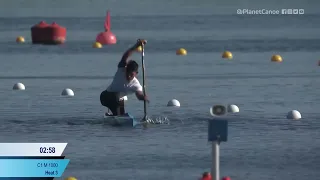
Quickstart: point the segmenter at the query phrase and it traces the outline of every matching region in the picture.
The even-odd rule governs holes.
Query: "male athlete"
[[[147,44],[145,40],[141,40],[139,39],[135,45],[130,48],[124,53],[120,62],[119,62],[117,71],[115,74],[112,82],[106,90],[102,92],[100,96],[100,100],[101,104],[111,110],[113,116],[123,115],[125,114],[124,105],[124,97],[131,94],[135,94],[138,100],[145,101],[149,102],[148,97],[144,96],[143,89],[140,83],[136,77],[138,73],[139,65],[133,60],[128,60],[131,54],[136,51],[137,48],[143,44]],[[112,114],[106,113],[107,116]]]

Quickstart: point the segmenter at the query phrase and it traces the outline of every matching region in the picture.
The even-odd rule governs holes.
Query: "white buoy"
[[[287,120],[288,119],[298,120],[302,118],[300,112],[296,110],[291,110],[293,111],[288,112],[287,116]]]
[[[169,101],[167,105],[167,106],[171,106],[180,107],[180,102],[178,100],[174,99],[173,99]]]
[[[74,96],[74,93],[71,89],[67,88],[63,90],[61,94],[63,96]]]
[[[25,90],[25,88],[24,84],[23,84],[19,82],[19,83],[14,84],[13,89],[14,90]]]
[[[227,111],[230,113],[238,113],[239,111],[239,110],[238,106],[237,106],[233,104],[229,105],[228,104]]]

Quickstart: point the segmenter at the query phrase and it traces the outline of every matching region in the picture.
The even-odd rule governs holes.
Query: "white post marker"
[[[219,142],[217,141],[213,141],[212,144],[212,165],[211,172],[213,180],[219,180],[220,174],[219,175],[220,171],[220,154],[219,149],[220,151]]]
[[[219,118],[218,116],[224,115],[226,111],[226,108],[220,105],[219,105],[211,108],[210,107],[210,112],[214,119],[208,121],[208,141],[212,142],[212,165],[211,170],[212,180],[220,180],[220,142],[225,142],[227,141],[228,131],[228,121],[224,119]]]

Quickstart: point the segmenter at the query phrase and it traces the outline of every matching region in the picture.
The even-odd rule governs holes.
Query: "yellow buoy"
[[[98,42],[96,42],[93,44],[93,48],[102,48],[102,44]]]
[[[16,39],[16,42],[19,43],[24,43],[25,41],[24,37],[20,36],[19,35]]]
[[[142,46],[140,46],[135,50],[138,52],[142,52]]]
[[[179,55],[183,56],[187,55],[187,53],[186,49],[182,48],[181,48],[176,51],[176,55]]]
[[[271,61],[274,62],[282,62],[282,57],[279,55],[274,55],[271,57]]]
[[[224,51],[222,55],[222,58],[228,59],[232,59],[233,57],[232,53],[229,51]]]
[[[78,180],[74,177],[69,177],[64,180]]]

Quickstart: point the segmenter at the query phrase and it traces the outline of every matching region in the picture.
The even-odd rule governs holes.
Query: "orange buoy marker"
[[[117,40],[116,41],[116,37],[111,31],[111,25],[110,14],[108,10],[107,13],[107,14],[104,26],[105,30],[105,31],[98,34],[96,38],[96,42],[98,42],[103,45],[109,45],[116,44]]]
[[[232,59],[233,57],[232,53],[229,51],[224,51],[222,55],[222,58],[227,59]]]
[[[64,179],[66,180],[78,180],[74,177],[68,177],[66,178]]]
[[[24,43],[25,41],[24,37],[20,36],[19,35],[16,39],[16,42],[19,43]]]
[[[212,177],[210,173],[208,172],[204,172],[201,178],[201,180],[212,180]]]
[[[98,42],[96,42],[93,44],[93,48],[102,48],[102,44]]]
[[[182,56],[186,56],[187,54],[187,50],[183,48],[178,48],[180,49],[176,50],[176,55]]]
[[[142,46],[138,46],[136,50],[136,51],[141,53],[142,51]],[[319,60],[319,62],[320,62],[320,61]]]
[[[271,57],[271,61],[274,62],[282,62],[283,61],[281,56],[279,55],[274,55]]]

